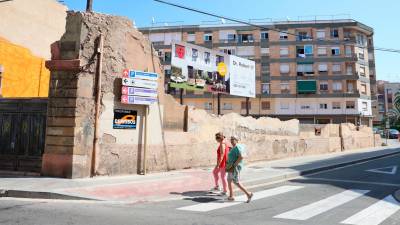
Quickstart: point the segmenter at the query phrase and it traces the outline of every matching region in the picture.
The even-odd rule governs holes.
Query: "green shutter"
[[[316,80],[300,80],[298,81],[297,82],[297,90],[298,94],[315,94],[317,89]]]

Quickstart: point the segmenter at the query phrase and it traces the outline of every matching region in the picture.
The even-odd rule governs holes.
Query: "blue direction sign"
[[[153,89],[139,88],[135,87],[131,87],[123,86],[122,89],[122,95],[133,95],[147,97],[157,97],[157,90]]]
[[[129,78],[143,79],[148,80],[152,80],[154,81],[158,79],[158,74],[156,73],[146,72],[130,70],[129,73]]]
[[[121,103],[126,104],[146,105],[150,105],[156,102],[157,102],[157,98],[153,97],[152,97],[134,96],[122,95],[121,99]]]

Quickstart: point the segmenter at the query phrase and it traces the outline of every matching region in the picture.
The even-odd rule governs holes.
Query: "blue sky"
[[[168,0],[171,2],[177,3],[227,16],[245,20],[250,19],[271,18],[275,20],[284,20],[288,17],[293,20],[297,20],[300,15],[302,19],[308,19],[315,15],[335,15],[340,18],[352,18],[374,28],[375,32],[375,47],[379,47],[400,49],[400,30],[399,26],[400,16],[400,1],[396,0],[307,0],[300,1],[296,0],[196,0]],[[125,16],[135,21],[137,27],[149,26],[153,16],[156,22],[168,22],[172,25],[174,21],[183,21],[187,24],[197,24],[203,21],[212,21],[217,19],[207,16],[197,14],[180,9],[158,3],[151,0],[94,0],[94,11],[102,13]],[[400,53],[394,53],[375,51],[376,60],[377,78],[387,80],[394,82],[400,82],[400,72],[398,66],[400,63]],[[72,10],[85,10],[86,0],[64,0],[65,4]]]

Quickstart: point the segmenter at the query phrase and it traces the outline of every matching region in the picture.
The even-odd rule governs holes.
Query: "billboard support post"
[[[221,104],[221,93],[218,93],[217,96],[217,107],[218,115],[221,115],[221,106],[220,108]]]
[[[249,116],[249,97],[246,97],[246,116]]]
[[[184,89],[182,88],[180,88],[180,104],[183,105],[183,95]]]

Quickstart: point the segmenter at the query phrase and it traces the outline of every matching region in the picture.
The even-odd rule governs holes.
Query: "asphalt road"
[[[343,224],[366,225],[400,225],[400,205],[392,195],[396,190],[400,189],[400,167],[400,155],[394,156],[324,172],[284,182],[272,184],[252,190],[255,194],[254,201],[248,204],[241,202],[242,198],[238,197],[236,202],[228,203],[218,196],[195,190],[190,193],[185,193],[187,200],[181,200],[153,203],[141,203],[129,205],[124,205],[75,201],[60,201],[20,199],[0,199],[0,224],[56,225],[61,224],[84,224],[103,225],[118,224],[151,225],[156,224],[213,225],[232,224],[241,225],[245,224],[282,225],[336,225]]]

